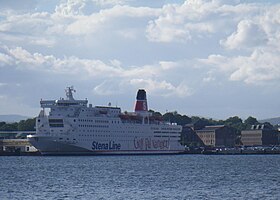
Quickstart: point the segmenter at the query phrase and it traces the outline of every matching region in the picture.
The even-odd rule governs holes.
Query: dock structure
[[[31,134],[35,134],[35,131],[0,131],[0,155],[11,155],[16,154],[14,155],[29,153],[35,153],[39,151],[33,146],[28,141],[26,136]]]

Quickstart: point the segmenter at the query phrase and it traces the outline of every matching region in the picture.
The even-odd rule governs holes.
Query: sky
[[[65,96],[64,88],[72,85],[76,90],[75,99],[87,99],[94,105],[111,105],[121,107],[123,111],[133,111],[136,93],[139,88],[146,89],[149,109],[163,113],[176,111],[181,114],[218,119],[226,119],[232,116],[238,116],[244,119],[251,116],[262,119],[280,116],[280,2],[275,0],[231,0],[155,0],[66,0],[60,1],[38,0],[0,0],[0,114],[17,114],[34,117],[40,112],[40,99],[58,99]]]

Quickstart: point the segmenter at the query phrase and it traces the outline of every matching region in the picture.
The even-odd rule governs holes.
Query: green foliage
[[[256,118],[255,118],[251,116],[250,116],[243,122],[247,125],[255,125],[259,124],[259,123]]]
[[[237,116],[233,116],[235,117],[231,117],[227,119],[224,121],[224,125],[235,128],[237,130],[237,134],[240,134],[242,130],[244,130],[246,128],[243,123],[242,119]]]
[[[35,121],[36,119],[34,118],[32,119],[22,120],[18,123],[16,122],[12,123],[0,122],[0,131],[34,131],[35,129]]]
[[[169,112],[164,114],[163,117],[164,120],[169,122],[172,123],[176,123],[180,125],[184,125],[190,123],[191,123],[191,118],[189,118],[189,117],[185,115],[181,115],[179,114],[175,111],[176,112]]]
[[[251,116],[250,116],[245,120],[244,121],[244,127],[247,129],[251,129],[249,128],[253,125],[258,125],[259,123],[256,118],[255,118]]]
[[[155,112],[154,110],[150,110],[148,111],[153,114],[151,115],[157,117],[162,117],[162,114],[159,112]]]
[[[17,123],[9,123],[1,122],[0,131],[16,131],[17,129]]]
[[[191,119],[192,123],[195,123],[200,120],[200,117],[196,116],[192,116]]]
[[[34,119],[21,120],[18,124],[18,130],[21,131],[34,131],[35,129],[35,124],[36,118],[32,118]]]
[[[6,124],[6,122],[0,122],[0,128]]]
[[[235,117],[231,117],[225,120],[225,124],[228,125],[233,125],[242,124],[243,123],[241,118],[237,117],[239,116],[233,116]]]
[[[236,129],[237,134],[240,134],[242,130],[248,129],[252,126],[250,125],[255,125],[260,124],[257,120],[257,119],[251,116],[249,116],[243,123],[243,121],[240,117],[236,116],[230,117],[228,119],[224,120],[215,120],[211,118],[209,119],[201,117],[195,116],[189,117],[185,115],[181,115],[175,111],[173,112],[169,112],[162,115],[164,120],[172,123],[176,123],[180,125],[184,125],[192,123],[197,125],[197,126],[202,128],[203,127],[211,125],[225,125]],[[153,115],[156,113],[161,116],[161,113],[153,111]],[[266,126],[271,127],[267,123]]]

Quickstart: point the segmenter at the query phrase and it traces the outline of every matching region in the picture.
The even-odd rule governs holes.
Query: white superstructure
[[[135,112],[129,113],[121,113],[121,109],[117,107],[105,106],[97,106],[93,107],[87,100],[75,100],[73,97],[73,87],[66,88],[66,99],[52,100],[41,100],[40,102],[42,109],[39,115],[36,119],[36,134],[28,136],[30,143],[34,146],[44,155],[64,155],[69,154],[73,155],[103,154],[161,154],[178,153],[182,152],[185,148],[179,143],[182,127],[178,125],[163,122],[160,118],[153,117],[147,110],[146,90],[139,90],[137,96],[137,101],[135,107]],[[47,108],[50,109],[49,113],[45,112]]]

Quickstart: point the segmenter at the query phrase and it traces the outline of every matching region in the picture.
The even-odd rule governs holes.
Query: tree
[[[237,116],[233,116],[235,117],[231,117],[226,120],[225,121],[224,125],[226,125],[232,127],[236,129],[238,134],[240,134],[243,129],[244,129],[244,125],[242,121],[242,119]]]
[[[12,123],[0,122],[0,131],[34,131],[35,129],[36,118],[32,118],[34,119],[21,120],[18,124],[17,122]]]
[[[7,123],[3,124],[0,128],[0,131],[17,131],[17,124],[19,123]]]
[[[176,122],[175,119],[174,113],[170,112],[166,113],[163,115],[164,122],[165,121],[167,121],[171,123],[175,123]]]
[[[32,118],[34,119],[21,120],[18,124],[18,127],[17,127],[19,131],[34,131],[35,129],[36,118]]]
[[[200,121],[200,117],[197,116],[193,116],[191,117],[192,123],[196,123],[199,119]]]
[[[1,127],[5,125],[7,123],[3,121],[4,122],[0,122],[0,130],[1,128]]]
[[[255,125],[259,124],[259,123],[256,118],[255,118],[251,116],[249,116],[244,122],[244,128],[247,129],[251,129],[249,128],[253,125]]]
[[[237,116],[233,116],[235,117],[231,117],[225,120],[225,123],[231,125],[238,124],[242,124],[242,119]]]
[[[157,112],[153,110],[149,110],[150,113],[152,113],[152,116],[157,117],[161,117],[163,115],[159,112]]]
[[[264,125],[266,128],[273,129],[274,128],[273,125],[268,122],[265,122]]]
[[[181,117],[182,125],[185,125],[191,123],[192,119],[191,121],[191,118],[185,115],[184,115],[182,116]]]

